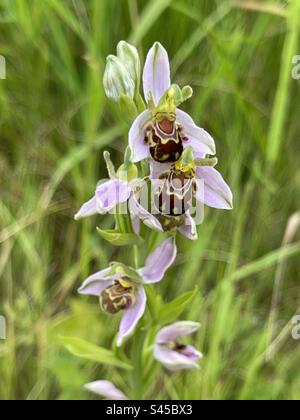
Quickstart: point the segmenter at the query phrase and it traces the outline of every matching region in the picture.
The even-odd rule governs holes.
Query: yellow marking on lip
[[[176,121],[176,114],[172,112],[156,112],[153,116],[153,120],[155,121],[159,121],[165,118],[169,120],[170,121]]]
[[[130,283],[126,281],[122,280],[119,280],[119,283],[123,288],[128,289],[131,287]]]

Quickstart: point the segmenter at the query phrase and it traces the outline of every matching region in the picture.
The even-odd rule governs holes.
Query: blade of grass
[[[153,0],[149,1],[141,14],[139,23],[129,37],[129,42],[134,43],[132,44],[137,44],[141,41],[151,28],[153,24],[157,21],[160,16],[170,5],[172,0]]]
[[[231,10],[229,2],[224,2],[218,7],[216,11],[212,13],[209,17],[204,20],[202,25],[197,28],[187,40],[180,48],[177,52],[172,61],[171,65],[172,73],[175,74],[178,70],[181,65],[186,61],[193,52],[214,28],[214,27],[228,15]]]
[[[265,2],[251,1],[241,1],[237,2],[233,2],[231,7],[247,10],[256,12],[273,14],[277,16],[280,16],[285,18],[288,17],[288,13],[283,5],[274,3],[275,4]]]
[[[288,245],[284,247],[271,252],[264,256],[254,261],[243,266],[227,277],[226,276],[226,281],[231,282],[238,282],[244,279],[253,275],[269,268],[273,266],[277,263],[279,259],[283,258],[285,259],[290,258],[300,253],[300,242],[296,242],[296,243],[292,245]]]
[[[280,75],[276,93],[270,126],[268,135],[266,156],[269,163],[271,164],[275,164],[278,158],[281,146],[284,139],[284,129],[289,111],[290,101],[290,92],[292,79],[291,72],[292,57],[297,54],[297,49],[300,30],[300,2],[297,0],[291,0],[289,7],[289,16],[287,20],[287,33],[281,59]]]

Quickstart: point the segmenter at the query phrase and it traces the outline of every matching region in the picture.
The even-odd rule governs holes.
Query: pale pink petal
[[[180,227],[178,229],[181,234],[185,236],[189,239],[192,240],[196,240],[198,239],[197,228],[196,224],[194,220],[191,216],[189,212],[188,211],[185,215],[184,224]]]
[[[145,128],[151,120],[152,115],[150,111],[146,110],[136,118],[129,132],[129,145],[132,152],[131,161],[134,162],[138,162],[143,160],[149,157],[150,155],[149,147],[145,141]]]
[[[177,250],[176,243],[174,238],[169,238],[161,243],[150,256],[146,259],[145,267],[139,270],[139,273],[143,279],[144,282],[149,284],[158,282],[162,280],[166,272],[171,266],[174,262],[176,258],[177,254]]]
[[[129,201],[129,205],[130,211],[133,217],[138,217],[145,225],[151,229],[157,230],[158,231],[163,232],[163,229],[160,223],[155,216],[150,213],[139,203],[137,198],[133,194]]]
[[[113,179],[103,183],[97,187],[94,197],[84,204],[79,211],[75,216],[76,220],[97,214],[104,214],[108,212],[114,208],[117,204],[122,203],[127,201],[132,191],[129,184],[118,179]]]
[[[191,335],[198,331],[200,327],[200,324],[195,322],[189,321],[179,321],[161,329],[159,333],[157,334],[156,338],[156,342],[159,344],[165,344],[169,342],[175,341],[180,338],[186,336]]]
[[[215,143],[211,135],[201,128],[196,125],[191,117],[185,112],[181,110],[177,109],[176,112],[177,117],[176,120],[183,127],[184,133],[188,140],[184,142],[184,148],[192,147],[196,158],[203,158],[206,154],[215,155],[216,151]]]
[[[154,357],[170,371],[174,371],[188,369],[199,368],[197,361],[202,357],[201,353],[191,346],[185,349],[182,353],[174,350],[172,350],[167,347],[162,345],[156,344],[154,348]]]
[[[129,183],[122,181],[118,179],[113,179],[99,186],[96,191],[96,196],[97,202],[100,207],[107,212],[111,211],[113,209],[119,204],[126,202],[129,198],[132,192],[131,188]]]
[[[79,220],[79,219],[91,216],[99,213],[99,208],[97,205],[97,200],[95,195],[94,197],[84,204],[83,205],[80,209],[75,216],[75,220]]]
[[[101,381],[96,381],[85,385],[85,388],[89,391],[101,396],[106,400],[128,400],[128,399],[123,392],[116,388],[111,382],[104,380],[99,380]]]
[[[170,72],[170,67],[168,55],[167,51],[164,48],[159,42],[156,42],[150,50],[147,56],[143,75],[144,95],[147,103],[149,98],[149,93],[151,93],[156,106],[157,105],[164,93],[168,90],[171,85]]]
[[[197,174],[198,178],[204,180],[204,203],[208,206],[213,207],[219,209],[225,209],[229,210],[233,208],[233,196],[231,191],[229,187],[219,172],[215,168],[211,167],[197,167]],[[196,198],[203,201],[202,195]]]
[[[121,276],[117,274],[111,274],[111,268],[109,267],[94,274],[87,278],[83,283],[78,292],[83,295],[91,295],[99,297],[102,291],[106,288],[113,284],[114,280],[116,280]]]
[[[146,305],[146,300],[147,300],[145,291],[143,287],[139,287],[137,293],[137,299],[135,305],[126,310],[122,319],[117,341],[117,345],[119,348],[122,344],[124,338],[131,334],[134,330],[139,321],[142,317],[145,311]]]
[[[132,227],[135,233],[138,235],[140,234],[141,226],[141,222],[138,216],[134,214],[131,213],[131,217]]]

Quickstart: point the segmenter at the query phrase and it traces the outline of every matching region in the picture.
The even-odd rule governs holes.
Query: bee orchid
[[[121,323],[117,341],[117,345],[121,346],[124,338],[131,334],[134,330],[137,324],[144,314],[146,306],[146,295],[144,286],[148,284],[152,284],[160,282],[168,269],[174,262],[177,254],[177,250],[174,238],[169,238],[161,243],[147,259],[144,267],[137,270],[126,266],[120,263],[112,263],[111,266],[94,274],[84,281],[83,285],[79,290],[79,294],[95,296],[99,298],[101,308],[105,313],[113,315],[123,311],[123,317]]]
[[[191,149],[184,152],[183,158],[189,155],[189,161],[183,162],[187,159],[182,159],[173,164],[167,164],[161,165],[151,161],[151,176],[153,188],[159,191],[159,203],[168,203],[167,196],[172,198],[172,208],[169,210],[171,215],[177,215],[174,208],[177,204],[177,213],[180,209],[184,214],[187,209],[185,208],[191,200],[192,195],[200,202],[210,207],[218,209],[229,210],[233,209],[233,195],[230,188],[222,176],[215,168],[218,161],[216,158],[210,159],[194,159],[194,155]],[[181,200],[184,200],[184,205],[178,206],[179,196],[181,194]],[[177,201],[173,198],[177,194]],[[201,187],[202,182],[203,188]]]
[[[155,214],[164,231],[178,230],[183,235],[192,240],[197,240],[197,234],[196,221],[192,216],[194,203],[197,216],[198,222],[202,222],[204,213],[203,204],[218,209],[232,209],[233,205],[233,196],[231,190],[221,175],[214,167],[217,163],[217,158],[201,158],[195,159],[192,148],[188,148],[184,152],[180,160],[172,164],[170,163],[160,164],[153,161],[150,162],[151,172],[150,176],[154,199]]]
[[[166,327],[161,330],[157,335],[155,341],[154,354],[155,358],[169,370],[173,371],[187,369],[198,368],[198,361],[204,356],[192,346],[182,344],[181,338],[193,334],[200,328],[200,324],[189,321],[180,321]]]
[[[206,154],[215,155],[216,152],[214,140],[204,129],[197,127],[192,118],[186,113],[177,107],[192,96],[192,90],[188,85],[181,90],[178,85],[171,85],[170,74],[170,67],[168,55],[166,51],[160,43],[156,42],[149,52],[145,64],[143,75],[144,96],[147,103],[147,110],[140,114],[132,125],[129,135],[129,143],[132,150],[132,162],[138,162],[151,156],[157,162],[163,163],[168,162],[175,162],[180,158],[185,148],[192,147],[196,156],[202,156]]]
[[[93,393],[101,396],[105,400],[115,400],[117,401],[128,400],[127,396],[121,391],[114,386],[111,382],[104,380],[99,380],[85,385],[85,388],[89,391]]]
[[[140,224],[141,221],[150,228],[159,231],[163,230],[159,221],[144,208],[140,205],[135,192],[145,182],[138,177],[137,167],[128,161],[130,154],[130,149],[125,157],[125,164],[120,167],[116,173],[108,153],[104,153],[110,179],[107,181],[99,183],[96,189],[94,196],[82,206],[75,216],[75,220],[77,220],[98,214],[102,215],[115,210],[117,206],[128,203],[133,226],[135,232],[139,234]],[[123,212],[127,213],[127,205]]]

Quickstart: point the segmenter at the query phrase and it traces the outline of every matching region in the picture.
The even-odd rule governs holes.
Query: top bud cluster
[[[174,220],[166,220],[166,217],[183,215],[189,212],[191,202],[194,198],[203,204],[217,208],[232,209],[232,192],[221,176],[214,168],[217,164],[215,143],[212,137],[203,129],[197,126],[188,114],[178,108],[181,104],[192,97],[193,91],[189,85],[182,88],[175,84],[171,84],[169,59],[167,52],[160,43],[156,42],[148,53],[143,72],[137,48],[121,40],[117,47],[117,56],[111,55],[107,58],[107,63],[104,76],[104,86],[107,97],[119,103],[126,119],[131,121],[132,125],[129,134],[129,144],[131,152],[130,160],[134,163],[149,159],[152,185],[156,179],[156,196],[155,210],[160,214],[159,219],[164,228],[168,225],[174,226]],[[140,93],[141,75],[143,84],[144,100]],[[203,189],[199,184],[198,180],[203,180]]]

